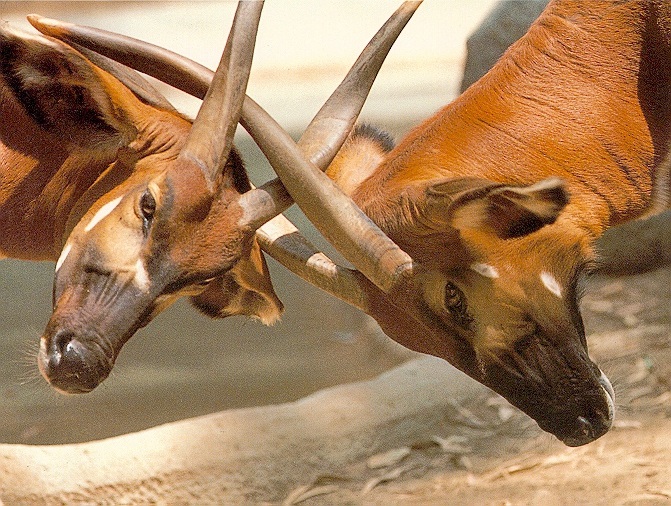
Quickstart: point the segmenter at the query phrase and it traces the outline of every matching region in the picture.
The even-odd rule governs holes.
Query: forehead
[[[593,253],[589,242],[581,234],[566,234],[547,226],[545,230],[541,230],[526,237],[504,240],[500,239],[472,243],[475,259],[468,267],[468,271],[480,278],[489,280],[495,287],[507,292],[517,291],[521,295],[531,289],[541,288],[547,293],[559,298],[564,297],[569,289],[574,287],[584,266],[593,259]]]

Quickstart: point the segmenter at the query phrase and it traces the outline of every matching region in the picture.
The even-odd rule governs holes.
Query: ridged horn
[[[220,62],[211,84],[187,138],[185,145],[180,153],[180,157],[198,162],[209,181],[213,182],[224,166],[233,144],[233,138],[239,121],[252,62],[257,31],[263,4],[262,0],[239,2],[227,42]]]
[[[318,230],[364,275],[384,292],[389,293],[397,289],[412,275],[413,260],[392,241],[321,171],[306,159],[292,138],[266,112],[249,99],[249,108],[259,108],[247,116],[246,128],[279,176],[291,196]]]
[[[406,25],[423,1],[405,1],[390,17],[371,39],[338,87],[324,104],[308,126],[298,143],[302,151],[310,156],[312,163],[324,170],[339,150],[355,123],[377,75],[391,48]]]
[[[349,134],[361,110],[376,76],[391,47],[420,4],[422,0],[404,2],[378,31],[365,48],[345,78],[313,119],[299,142],[302,152],[320,169],[325,170]],[[203,98],[209,87],[213,74],[211,70],[189,59],[165,49],[133,38],[95,28],[81,26],[38,16],[32,14],[28,19],[34,27],[43,33],[70,43],[78,44],[158,79],[174,87],[199,98]],[[279,180],[272,180],[246,196],[241,204],[247,209],[245,226],[255,229],[273,217],[287,209],[293,202]],[[242,108],[241,121],[244,127],[249,114],[259,114],[259,107],[247,107],[247,98]]]
[[[227,42],[217,70],[214,74],[208,69],[183,59],[187,73],[200,77],[200,86],[197,95],[204,100],[180,156],[197,163],[203,171],[208,181],[213,181],[224,166],[232,145],[234,133],[238,124],[250,71],[258,25],[264,0],[239,1]],[[133,44],[145,44],[135,39],[121,38],[124,43],[119,43],[121,36],[102,30],[70,24],[30,14],[27,19],[37,29],[43,33],[105,56],[140,71],[144,65],[150,65],[155,69],[154,76],[171,84],[165,76],[174,76],[173,68],[166,62],[175,54],[154,45],[143,54],[132,50]],[[107,66],[106,70],[118,75],[117,70]],[[128,65],[129,59],[134,60],[137,65]]]
[[[298,142],[301,152],[316,166],[322,171],[326,169],[342,146],[354,126],[377,75],[392,46],[422,1],[405,2],[395,11],[369,42],[339,85],[312,120]],[[244,224],[251,228],[257,228],[290,206],[293,202],[279,179],[275,179],[244,195],[242,207],[253,210],[245,215],[249,221]],[[242,125],[247,129],[248,122],[254,114],[264,114],[256,104],[243,110]]]
[[[100,54],[134,69],[149,75],[176,88],[203,99],[208,90],[214,74],[211,70],[195,62],[166,49],[137,39],[96,28],[79,25],[32,14],[26,17],[34,28],[44,34],[71,44],[75,44]]]
[[[93,28],[84,27],[33,16],[30,21],[39,31],[65,41],[80,44],[147,74],[190,94],[202,98],[208,88],[212,72],[193,61],[159,47],[128,37]],[[376,45],[389,48],[422,1],[404,3],[391,17],[366,48],[352,70],[312,122],[302,144],[306,154],[324,169],[344,142],[362,106],[368,91],[355,92],[347,88],[360,81],[352,78],[363,69],[381,65],[384,56],[368,67],[364,60],[377,52]],[[316,258],[317,250],[300,236],[292,225],[278,216],[280,232],[260,234],[269,249],[278,251],[291,260],[291,268],[300,276],[358,307],[364,308],[367,304],[366,297],[356,285],[366,282],[356,272],[336,266],[320,253],[317,270],[307,276],[298,271],[302,261],[307,271],[311,271],[308,259]],[[337,190],[328,178],[322,174],[323,178],[340,201],[344,199],[348,208],[352,209],[358,228],[370,231],[372,240],[356,241],[356,247],[345,251],[356,251],[355,258],[348,258],[370,278],[385,291],[392,290],[412,269],[412,260],[370,222],[351,201]],[[275,179],[247,196],[255,203],[247,208],[256,210],[248,218],[248,225],[253,228],[287,208],[292,203],[281,183]],[[242,117],[244,124],[260,125],[269,118],[274,126],[270,126],[271,136],[280,135],[274,142],[280,153],[288,146],[289,160],[294,159],[307,166],[307,173],[320,172],[304,159],[295,144],[264,110],[248,98],[243,103]],[[337,109],[336,104],[343,105],[341,97],[358,97],[360,105],[350,105],[350,116]],[[339,219],[338,234],[347,236],[348,223]],[[340,140],[330,142],[319,135],[320,131]],[[352,294],[346,299],[340,289],[345,285]],[[371,243],[378,244],[377,253],[369,254]],[[324,127],[330,123],[336,127],[330,132]],[[284,243],[294,245],[293,249],[285,247]],[[342,243],[336,238],[330,238],[337,244]],[[272,152],[274,147],[265,147]]]

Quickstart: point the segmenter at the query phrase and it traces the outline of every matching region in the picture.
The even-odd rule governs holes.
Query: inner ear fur
[[[426,191],[425,214],[428,221],[449,226],[455,229],[477,229],[492,233],[503,239],[519,237],[532,233],[546,225],[554,223],[561,212],[569,201],[569,195],[562,180],[558,178],[549,178],[532,185],[524,186],[509,186],[495,183],[489,180],[472,178],[458,178],[431,185]]]
[[[215,318],[220,318],[236,315],[244,315],[259,319],[264,324],[271,325],[279,319],[283,311],[283,305],[277,296],[272,285],[266,262],[257,243],[254,242],[250,255],[238,261],[232,269],[211,281],[201,294],[191,297],[191,301],[195,307],[208,316]]]
[[[0,71],[3,80],[26,112],[39,126],[65,142],[83,147],[99,147],[106,144],[119,144],[123,138],[134,135],[134,129],[123,113],[126,97],[131,92],[107,74],[96,67],[79,53],[62,42],[49,38],[25,33],[5,26],[0,29]]]

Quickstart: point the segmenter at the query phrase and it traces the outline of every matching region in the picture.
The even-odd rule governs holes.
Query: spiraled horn
[[[233,144],[233,139],[240,115],[250,72],[258,26],[264,1],[256,0],[239,2],[226,45],[218,68],[180,154],[180,158],[195,160],[200,166],[209,181],[213,181],[224,167]]]
[[[422,0],[405,2],[398,8],[370,41],[344,79],[312,121],[299,142],[302,152],[320,169],[325,170],[349,134],[361,110],[376,76],[391,47],[420,4]],[[34,27],[43,33],[68,42],[78,44],[158,79],[174,87],[202,99],[209,87],[213,74],[211,70],[189,59],[163,48],[129,37],[99,29],[76,25],[31,14],[28,19]],[[274,180],[245,195],[241,204],[247,210],[245,223],[240,225],[254,229],[288,208],[293,202],[279,180]],[[242,111],[241,120],[244,127],[250,114],[266,114],[258,106],[254,107],[245,100]]]

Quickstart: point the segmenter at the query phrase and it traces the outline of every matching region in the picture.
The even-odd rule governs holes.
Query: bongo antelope
[[[232,140],[244,103],[253,103],[245,95],[262,2],[241,2],[217,73],[193,125],[134,75],[82,48],[77,49],[56,39],[24,33],[2,24],[0,30],[0,256],[31,260],[56,260],[53,293],[54,309],[40,342],[38,368],[53,387],[67,393],[89,392],[108,376],[124,343],[141,327],[180,296],[190,296],[196,307],[211,317],[245,314],[271,325],[279,316],[283,307],[273,289],[264,258],[255,239],[255,230],[270,218],[262,205],[266,192],[252,190],[239,155],[232,148]],[[307,133],[330,161],[346,137],[387,52],[417,6],[402,7],[366,49],[352,71],[364,80],[346,80]],[[337,104],[353,94],[360,96],[354,107],[349,99],[344,109]],[[330,154],[322,146],[334,141]]]
[[[258,234],[264,248],[299,275],[370,314],[390,337],[411,349],[439,356],[499,393],[568,445],[586,444],[609,431],[614,414],[613,390],[604,373],[589,359],[579,304],[582,282],[595,260],[594,241],[610,226],[653,214],[669,206],[669,160],[671,100],[671,6],[662,0],[596,1],[554,0],[519,42],[511,47],[492,70],[456,100],[417,127],[389,153],[369,136],[355,134],[328,170],[331,180],[318,170],[325,164],[311,162],[275,123],[248,118],[243,123],[269,159],[289,193],[318,228],[358,270],[335,266],[311,247],[291,246],[297,233],[266,226]],[[154,71],[166,81],[201,96],[210,77],[192,70],[173,54],[173,76]],[[76,29],[42,27],[47,32],[76,39]],[[152,62],[138,67],[152,74]],[[352,167],[351,160],[370,160]],[[369,157],[360,153],[372,146]],[[104,52],[104,43],[93,47]]]

